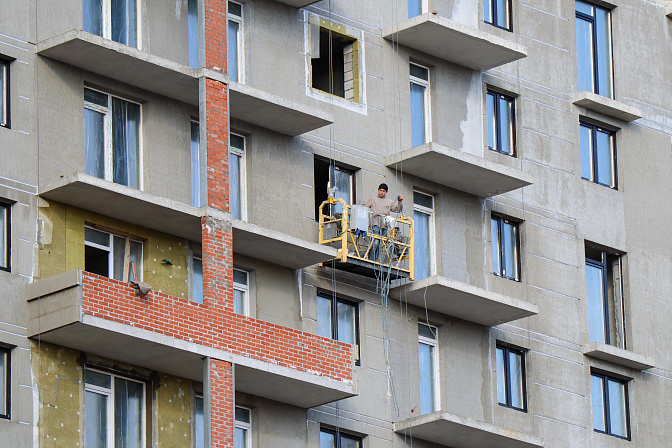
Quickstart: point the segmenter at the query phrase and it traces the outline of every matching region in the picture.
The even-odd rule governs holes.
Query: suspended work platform
[[[372,213],[369,208],[359,205],[348,206],[343,199],[330,197],[319,206],[319,244],[338,249],[337,258],[322,263],[322,265],[370,277],[389,276],[390,280],[401,278],[414,279],[414,225],[413,218],[401,215],[397,217],[387,216]]]

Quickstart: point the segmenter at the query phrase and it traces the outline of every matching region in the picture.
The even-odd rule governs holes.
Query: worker
[[[403,209],[402,203],[403,199],[401,195],[397,197],[397,203],[395,206],[393,200],[386,198],[388,187],[386,183],[381,183],[378,188],[378,194],[369,198],[363,205],[371,210],[372,215],[371,220],[371,228],[372,234],[382,237],[387,237],[386,223],[384,221],[384,217],[388,216],[391,212],[400,213]],[[380,253],[380,239],[374,237],[369,255],[370,260],[379,261]]]

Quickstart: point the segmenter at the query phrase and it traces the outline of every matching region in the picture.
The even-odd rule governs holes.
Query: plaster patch
[[[467,108],[467,112],[466,119],[460,123],[460,129],[462,133],[462,151],[481,157],[484,157],[484,147],[482,139],[483,126],[482,107],[482,74],[478,71],[473,71],[466,102]]]
[[[455,21],[476,29],[478,28],[479,8],[479,3],[472,0],[456,0],[453,5],[451,19]]]

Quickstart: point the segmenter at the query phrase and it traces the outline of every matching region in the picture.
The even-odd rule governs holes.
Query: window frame
[[[93,242],[86,240],[86,236],[84,236],[84,245],[108,252],[108,273],[112,274],[106,276],[109,278],[114,280],[114,238],[116,237],[125,239],[125,243],[130,251],[130,242],[141,243],[140,261],[139,266],[136,262],[136,272],[139,282],[142,281],[144,260],[144,239],[120,232],[115,232],[103,227],[92,224],[85,224],[85,229],[87,228],[109,235],[109,246],[105,247]],[[132,273],[129,265],[128,279],[123,279],[124,275],[122,271],[122,282],[130,281]],[[130,258],[128,263],[130,266]]]
[[[246,185],[247,177],[246,156],[247,138],[243,135],[231,132],[230,134],[229,143],[229,161],[228,166],[230,171],[231,164],[230,161],[232,157],[239,157],[240,171],[239,187],[240,193],[239,202],[240,200],[240,221],[247,221],[247,189]],[[243,142],[242,148],[233,145],[233,140],[231,136],[240,137]],[[229,207],[231,202],[231,195],[233,191],[231,187],[231,181],[232,177],[229,172]]]
[[[5,369],[4,367],[5,380],[4,384],[0,384],[0,388],[1,387],[5,389],[5,413],[0,413],[0,419],[6,419],[11,420],[11,386],[12,382],[11,379],[12,375],[11,362],[11,347],[0,345],[0,356],[5,356]]]
[[[486,115],[488,143],[487,146],[489,150],[505,155],[513,157],[517,157],[517,144],[516,121],[516,98],[493,89],[489,88],[486,91]],[[502,149],[503,145],[502,137],[502,113],[499,99],[503,99],[511,104],[511,119],[508,125],[511,137],[511,151],[507,152]],[[488,118],[488,96],[494,97],[493,106],[493,116],[495,123],[495,129],[492,129],[495,148],[490,146],[489,138],[492,124]]]
[[[5,253],[6,261],[5,265],[0,264],[0,271],[11,272],[12,263],[11,262],[12,253],[11,249],[12,245],[12,211],[11,209],[13,204],[0,201],[0,219],[2,219],[2,213],[5,217],[5,235],[0,235],[0,238],[4,238],[5,242]]]
[[[436,274],[436,256],[435,225],[435,196],[418,190],[413,189],[413,207],[414,213],[416,212],[425,214],[429,216],[429,222],[428,229],[429,233],[428,237],[429,251],[429,268],[427,278]],[[417,193],[431,198],[432,202],[432,208],[430,209],[415,202],[415,194]],[[417,269],[415,269],[416,275],[415,281],[420,279],[417,276]],[[414,253],[414,260],[417,262],[418,257]],[[416,248],[417,246],[417,239],[414,234],[414,240],[416,240]]]
[[[625,306],[623,272],[623,254],[605,249],[586,242],[585,264],[587,270],[589,266],[600,270],[602,281],[601,287],[602,301],[602,330],[604,334],[604,340],[595,339],[591,333],[590,317],[591,305],[596,300],[591,295],[588,286],[588,274],[586,269],[586,298],[589,321],[589,341],[602,343],[627,350],[627,342],[625,324]],[[599,252],[599,260],[595,256]],[[610,284],[613,288],[610,294]]]
[[[507,26],[503,26],[499,24],[497,19],[498,15],[499,4],[498,0],[483,0],[484,16],[484,22],[490,25],[503,30],[511,32],[513,31],[513,2],[510,0],[504,0],[504,1],[508,7],[508,13],[506,17],[507,22]],[[491,20],[489,22],[486,17],[486,10],[485,6],[486,2],[489,4],[489,8]]]
[[[423,97],[424,123],[424,133],[423,144],[427,143],[432,141],[431,134],[431,105],[430,68],[420,64],[412,62],[409,62],[409,73],[410,85],[414,84],[423,87]],[[410,66],[415,66],[427,71],[427,78],[426,80],[410,74]],[[412,104],[411,105],[411,135],[412,147],[419,146],[413,144],[413,127]],[[412,103],[412,92],[409,87],[410,94]]]
[[[418,0],[421,4],[421,9],[422,11],[418,14],[411,16],[411,12],[409,4],[411,0],[407,0],[407,18],[410,19],[419,15],[426,14],[428,11],[428,0]]]
[[[11,130],[11,89],[10,66],[11,61],[0,57],[0,75],[3,81],[1,87],[0,95],[2,95],[3,103],[3,107],[0,111],[0,126]]]
[[[112,27],[111,0],[101,0],[103,10],[101,11],[102,17],[102,37],[105,39],[112,40]],[[142,26],[141,15],[142,7],[141,0],[136,0],[136,28],[137,34],[135,35],[137,47],[128,46],[132,48],[142,49]],[[123,45],[127,45],[120,42],[114,41]],[[82,0],[85,2],[90,0]],[[90,33],[96,35],[98,34]]]
[[[199,393],[195,393],[193,403],[193,421],[194,421],[192,434],[193,440],[193,444],[192,444],[194,448],[205,448],[205,428],[204,421],[205,417],[204,413],[205,409],[205,402],[203,392]],[[199,427],[198,414],[198,410],[197,403],[200,399],[201,403],[201,421]],[[203,445],[198,444],[199,432],[202,438]]]
[[[600,378],[601,384],[603,415],[605,431],[599,430],[594,427],[594,416],[593,419],[593,428],[595,432],[626,440],[631,440],[630,410],[629,401],[629,388],[628,386],[629,380],[618,378],[601,372],[591,371],[591,377]],[[625,424],[626,436],[621,436],[612,432],[611,418],[608,383],[610,381],[623,385],[623,389],[625,405]],[[592,413],[596,412],[592,405],[592,383],[591,385],[591,409]]]
[[[202,255],[198,254],[191,254],[191,271],[190,275],[191,279],[191,283],[190,300],[197,303],[202,304],[204,303],[203,282],[203,259]],[[197,279],[195,275],[195,266],[197,259],[200,263],[201,267],[201,271],[200,282],[197,282]],[[199,284],[200,288],[200,297],[196,295],[196,285]]]
[[[141,401],[142,406],[140,428],[141,426],[141,446],[138,448],[145,448],[147,445],[147,414],[148,410],[147,401],[147,382],[121,374],[114,373],[97,368],[94,366],[85,366],[84,371],[84,393],[88,391],[109,397],[107,404],[108,419],[107,432],[107,446],[111,447],[115,446],[115,433],[116,423],[114,417],[115,385],[115,378],[119,378],[127,381],[131,381],[142,385],[143,394]],[[92,371],[101,374],[110,376],[110,388],[90,384],[86,382],[86,371]],[[84,418],[84,430],[86,433],[86,418]],[[84,435],[85,440],[87,435]]]
[[[144,120],[142,103],[117,96],[98,89],[85,86],[84,91],[88,90],[94,92],[107,96],[108,102],[107,107],[84,100],[84,108],[104,115],[103,129],[104,137],[104,156],[105,160],[104,177],[101,179],[114,183],[114,167],[113,112],[112,99],[114,98],[129,103],[138,105],[139,109],[139,121],[137,126],[138,138],[137,171],[137,188],[124,184],[120,184],[143,192],[144,187],[143,176],[144,170],[143,157],[144,159],[143,142],[143,124]],[[86,161],[86,141],[85,144],[85,152],[84,156]],[[83,130],[86,135],[86,122]]]
[[[354,307],[355,327],[355,365],[361,365],[360,346],[360,330],[359,307],[359,303],[349,300],[341,298],[329,292],[317,291],[317,297],[330,300],[331,312],[330,316],[331,320],[331,339],[341,342],[338,338],[338,330],[337,307],[339,302]],[[319,312],[317,316],[319,320]]]
[[[236,405],[234,407],[234,438],[235,436],[235,429],[241,429],[246,431],[247,435],[246,439],[245,448],[251,448],[252,442],[252,410],[247,407]],[[237,420],[235,416],[238,409],[247,411],[249,418],[249,423]]]
[[[502,372],[504,376],[505,390],[505,403],[501,403],[498,398],[498,405],[523,412],[527,412],[527,399],[526,376],[526,358],[524,350],[497,343],[496,346],[496,350],[502,350],[504,359],[504,372]],[[510,353],[520,356],[521,364],[522,402],[523,406],[522,408],[512,405],[511,388],[513,381],[509,367],[508,358]],[[499,388],[499,377],[500,373],[498,369],[497,374],[497,383]]]
[[[433,347],[434,378],[431,385],[433,394],[433,400],[431,413],[441,409],[440,402],[440,375],[439,354],[439,350],[438,327],[424,322],[418,322],[418,343]],[[427,326],[434,335],[434,340],[424,336],[421,336],[419,331],[420,325]],[[424,415],[422,412],[422,403],[420,398],[420,415]],[[418,378],[422,381],[423,376],[421,371]],[[420,385],[420,392],[422,388]]]
[[[618,190],[617,150],[616,141],[616,131],[607,128],[602,126],[585,121],[579,121],[579,128],[586,128],[590,130],[589,154],[590,166],[590,174],[591,178],[587,178],[583,176],[583,169],[581,169],[581,178],[588,181],[614,190]],[[611,171],[611,177],[612,183],[608,185],[598,181],[599,177],[598,154],[597,146],[598,144],[597,133],[600,132],[608,135],[610,143],[610,156],[612,168]],[[580,152],[584,150],[580,140]],[[580,154],[580,158],[583,159],[583,154]]]
[[[200,67],[199,55],[200,51],[199,44],[199,14],[200,16],[199,0],[188,0],[187,5],[187,13],[188,21],[187,26],[188,30],[187,34],[188,64],[189,67],[197,69]],[[195,28],[194,25],[194,18],[195,20]]]
[[[229,22],[233,22],[238,24],[238,33],[236,41],[237,55],[237,69],[236,76],[237,80],[230,80],[233,82],[237,82],[243,84],[245,83],[244,55],[244,8],[243,4],[232,0],[227,0],[227,42],[229,41],[228,36]],[[229,5],[233,3],[240,6],[241,10],[241,16],[234,14],[229,11]],[[230,65],[227,58],[227,72],[230,77]],[[229,54],[228,47],[227,49],[227,55]]]
[[[344,438],[358,442],[358,448],[363,448],[363,438],[348,432],[344,432],[339,429],[332,429],[324,426],[320,426],[320,433],[325,433],[330,434],[334,436],[335,442],[334,448],[341,448],[341,438]]]
[[[191,200],[191,205],[195,207],[200,207],[202,204],[201,191],[201,168],[200,145],[200,121],[192,119],[190,122],[190,150]],[[194,140],[194,132],[199,137]]]
[[[590,92],[609,98],[614,98],[614,72],[613,49],[613,33],[612,26],[611,9],[602,7],[590,2],[580,0],[581,3],[591,6],[593,13],[590,15],[579,11],[576,7],[577,0],[575,0],[575,18],[589,22],[591,24],[592,32],[590,37],[590,41],[592,54],[592,65],[591,69],[592,81],[592,88]],[[597,20],[595,11],[598,9],[604,11],[607,15],[608,36],[609,40],[608,45],[608,54],[603,56],[598,52],[597,37]],[[606,57],[608,65],[608,80],[610,83],[608,95],[602,95],[598,93],[600,89],[599,80],[601,73],[599,69],[599,61],[600,57]],[[578,51],[577,49],[577,83],[579,78],[578,73],[579,68]],[[576,42],[579,43],[578,35],[575,35]],[[576,22],[575,24],[575,33],[576,31]]]
[[[243,293],[243,313],[237,313],[246,316],[250,317],[250,277],[251,279],[250,271],[239,268],[234,267],[232,271],[237,271],[245,274],[247,281],[246,285],[233,281],[232,282],[232,288]],[[235,302],[234,304],[234,310],[235,308]]]
[[[494,272],[494,259],[493,262],[493,274],[499,277],[519,282],[522,282],[521,229],[521,222],[513,219],[495,214],[491,214],[491,224],[490,228],[492,229],[492,221],[497,221],[497,227],[498,231],[497,240],[497,250],[499,257],[498,264],[499,272]],[[517,277],[512,277],[506,274],[503,261],[505,260],[505,254],[503,246],[501,243],[503,234],[502,227],[502,223],[510,224],[516,229],[515,233],[516,237],[515,252],[514,254],[517,273]],[[491,233],[491,245],[494,246],[495,242],[495,237]]]

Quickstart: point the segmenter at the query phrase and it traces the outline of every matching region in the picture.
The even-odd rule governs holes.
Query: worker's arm
[[[364,207],[371,208],[373,204],[373,197],[371,197],[363,204],[362,204]]]
[[[399,213],[402,211],[403,211],[403,203],[402,205],[403,198],[402,196],[398,196],[396,205],[391,205],[390,209],[392,212]]]

